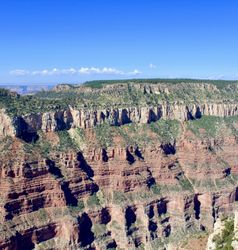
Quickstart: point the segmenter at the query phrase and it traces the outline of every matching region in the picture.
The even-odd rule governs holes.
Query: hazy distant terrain
[[[44,90],[49,90],[57,84],[36,84],[32,85],[28,84],[23,85],[11,84],[3,84],[5,85],[0,85],[0,88],[3,88],[8,89],[12,91],[16,92],[22,95],[31,94],[33,94],[39,91]]]

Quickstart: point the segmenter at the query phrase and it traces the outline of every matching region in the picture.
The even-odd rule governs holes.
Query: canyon
[[[0,110],[0,118],[3,124],[0,131],[0,136],[12,135],[19,136],[25,133],[35,133],[39,130],[46,132],[51,132],[78,127],[84,129],[91,128],[104,123],[108,123],[113,126],[126,125],[124,124],[135,123],[144,124],[154,122],[160,119],[175,119],[182,122],[199,118],[203,115],[225,117],[238,115],[238,104],[208,104],[194,105],[164,104],[156,107],[134,107],[100,110],[90,110],[86,109],[78,110],[72,108],[55,112],[48,112],[36,114],[32,114],[18,117],[11,120],[6,115],[4,110]]]
[[[187,249],[180,244],[200,236],[206,239],[213,230],[214,224],[223,215],[230,216],[237,210],[238,192],[238,104],[236,97],[236,85],[227,83],[224,88],[211,83],[146,83],[106,84],[102,87],[59,85],[54,90],[37,94],[32,97],[26,97],[4,94],[0,112],[0,233],[0,249],[149,249]],[[33,107],[32,112],[25,112],[20,103]],[[17,106],[16,111],[10,110],[6,102]],[[39,103],[43,106],[48,101],[50,106],[38,109]],[[33,106],[36,99],[38,107]],[[188,90],[187,96],[181,95]],[[206,244],[200,248],[205,249]]]

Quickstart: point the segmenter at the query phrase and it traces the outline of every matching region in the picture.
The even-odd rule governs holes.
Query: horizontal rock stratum
[[[51,132],[74,128],[81,128],[85,129],[94,127],[101,124],[107,123],[113,126],[118,126],[133,123],[144,124],[149,123],[163,119],[175,119],[183,122],[188,120],[199,119],[202,115],[211,116],[226,117],[238,115],[238,104],[213,104],[188,105],[170,104],[165,104],[154,107],[135,107],[98,110],[92,110],[84,109],[78,110],[71,108],[62,111],[41,113],[37,114],[31,114],[23,116],[11,118],[7,116],[5,110],[0,110],[0,119],[1,123],[0,132],[0,136],[3,137],[9,135],[21,136],[22,133],[30,133],[37,132],[37,130],[41,130],[44,132]]]
[[[39,93],[34,96],[21,96],[2,90],[0,98],[0,190],[0,249],[165,249],[176,249],[187,242],[190,250],[189,241],[199,239],[196,244],[206,241],[207,234],[213,231],[214,224],[221,216],[233,214],[237,210],[238,192],[238,119],[237,84],[232,82],[209,82],[171,81],[145,82],[138,82],[88,83],[82,86],[59,85],[52,91]],[[205,249],[206,243],[200,249]]]

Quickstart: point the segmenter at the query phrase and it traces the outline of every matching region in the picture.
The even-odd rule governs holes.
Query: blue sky
[[[93,79],[137,78],[150,77],[186,77],[224,79],[238,79],[238,16],[238,0],[82,0],[0,0],[0,83],[41,83],[80,82]]]

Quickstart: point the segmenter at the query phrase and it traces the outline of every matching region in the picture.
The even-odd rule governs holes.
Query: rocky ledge
[[[162,101],[156,105],[132,105],[117,107],[77,108],[71,105],[67,107],[27,114],[10,112],[6,107],[2,107],[0,114],[0,189],[0,249],[93,249],[98,250],[117,249],[195,249],[190,246],[181,248],[181,242],[199,237],[206,237],[224,216],[232,216],[237,209],[238,195],[238,114],[236,102],[223,102],[201,102],[186,104],[182,102],[168,102]],[[141,86],[137,90],[146,94],[171,93],[171,87],[161,86],[159,90],[156,86],[145,87]],[[198,90],[219,92],[218,87],[199,86]],[[111,94],[118,90],[114,87],[102,90]],[[24,103],[25,99],[14,100],[19,107],[18,101]],[[92,93],[102,94],[101,90],[96,90]],[[57,89],[56,93],[61,95],[62,89]],[[124,84],[119,91],[124,91]]]
[[[119,126],[132,123],[143,124],[154,122],[160,119],[175,119],[182,122],[190,120],[199,119],[203,116],[211,116],[226,117],[238,115],[238,104],[205,104],[195,105],[167,104],[163,104],[155,107],[143,107],[115,108],[101,110],[91,109],[83,109],[79,110],[71,108],[61,111],[32,114],[10,118],[4,110],[0,110],[0,137],[11,136],[16,136],[28,140],[27,137],[33,137],[37,136],[37,131],[41,130],[44,132],[51,132],[64,130],[68,130],[71,128],[81,128],[85,129],[92,128],[98,125],[106,123],[112,126]]]

